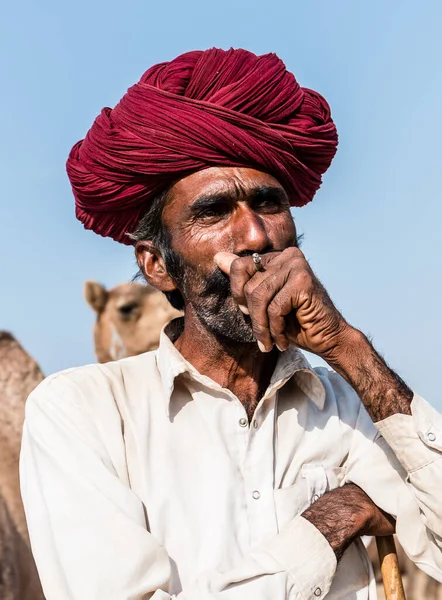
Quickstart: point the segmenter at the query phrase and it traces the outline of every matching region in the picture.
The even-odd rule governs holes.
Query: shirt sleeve
[[[442,484],[442,416],[423,399],[415,396],[412,403],[412,416],[400,414],[394,415],[374,425],[362,404],[361,406],[348,459],[346,480],[356,483],[371,497],[378,506],[396,518],[396,530],[399,541],[407,554],[420,568],[438,581],[442,581],[442,504],[441,500]]]
[[[286,529],[264,546],[245,556],[235,568],[225,572],[216,570],[196,575],[195,580],[186,584],[177,596],[170,595],[171,562],[167,552],[149,532],[143,504],[127,483],[118,476],[94,423],[83,407],[80,391],[68,377],[59,374],[55,379],[46,380],[30,396],[27,403],[20,464],[22,494],[33,551],[47,600],[169,600],[173,598],[180,600],[301,600],[322,598],[330,587],[336,568],[335,556],[328,543],[316,528],[300,516],[296,517]]]
[[[427,528],[441,540],[442,536],[442,417],[431,405],[418,395],[414,395],[411,406],[412,415],[396,414],[376,424],[379,431],[400,462],[406,474],[406,482],[421,511],[422,518]]]

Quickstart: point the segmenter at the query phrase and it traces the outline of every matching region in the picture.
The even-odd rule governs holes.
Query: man
[[[77,215],[86,228],[134,246],[139,267],[148,282],[164,292],[175,307],[184,309],[184,316],[165,327],[158,351],[104,365],[94,365],[51,376],[28,400],[21,461],[22,489],[34,554],[48,600],[170,599],[269,600],[320,598],[358,599],[375,597],[371,570],[360,536],[392,534],[394,527],[407,554],[430,575],[442,580],[442,509],[440,498],[442,475],[442,417],[391,371],[366,338],[340,315],[299,249],[290,207],[311,201],[336,150],[337,136],[327,103],[318,93],[301,88],[276,55],[256,56],[244,50],[192,52],[150,69],[113,110],[104,108],[84,140],[73,147],[67,166],[76,201]],[[310,350],[325,359],[334,370],[312,369],[298,348]]]

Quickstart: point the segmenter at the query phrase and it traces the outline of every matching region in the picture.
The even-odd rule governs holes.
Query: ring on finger
[[[252,256],[253,261],[257,271],[262,271],[263,269],[261,258],[259,254],[257,253],[253,253]]]

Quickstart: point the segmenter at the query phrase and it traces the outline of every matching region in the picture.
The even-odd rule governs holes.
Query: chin
[[[249,344],[256,343],[251,323],[251,319],[248,315],[244,315],[230,297],[226,300],[222,302],[218,302],[216,308],[212,306],[211,307],[205,306],[203,310],[199,309],[197,313],[201,322],[216,338],[226,342],[246,343]]]

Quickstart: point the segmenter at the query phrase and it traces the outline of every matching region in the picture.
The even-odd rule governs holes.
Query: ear
[[[138,265],[148,283],[162,292],[172,291],[176,289],[176,284],[167,272],[163,259],[159,251],[154,247],[150,241],[140,241],[135,244],[135,252]]]
[[[87,302],[96,313],[98,314],[102,312],[106,304],[108,297],[108,293],[104,286],[97,282],[93,281],[86,281],[84,287],[84,295]]]

